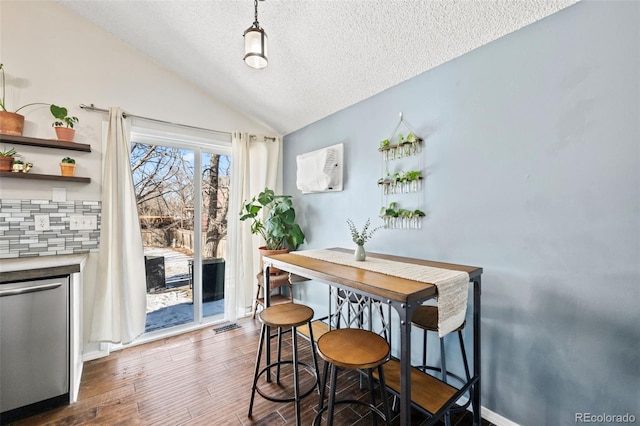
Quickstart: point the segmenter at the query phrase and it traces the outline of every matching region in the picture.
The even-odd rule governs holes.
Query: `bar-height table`
[[[273,266],[296,275],[358,293],[390,305],[398,313],[400,325],[400,356],[396,365],[400,366],[396,374],[399,384],[397,391],[400,397],[400,424],[406,426],[410,426],[412,398],[411,384],[414,377],[419,377],[411,366],[411,319],[417,306],[429,299],[437,297],[437,289],[435,285],[368,270],[295,254],[288,253],[263,257],[265,269],[265,303],[268,307],[270,303],[269,267]],[[469,273],[469,281],[473,284],[473,377],[457,392],[448,394],[446,400],[438,403],[436,409],[428,409],[434,415],[427,424],[435,422],[467,389],[471,389],[471,397],[474,410],[474,425],[480,425],[480,362],[481,356],[480,309],[482,268],[382,254],[366,253],[370,256],[397,262],[408,263]],[[345,249],[334,248],[335,251],[353,252]],[[428,376],[430,380],[437,382],[437,379]],[[424,408],[425,404],[416,404]]]

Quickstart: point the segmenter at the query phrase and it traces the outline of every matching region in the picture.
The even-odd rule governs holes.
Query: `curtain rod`
[[[141,116],[130,114],[123,111],[123,118],[131,117],[140,119],[150,121],[181,127],[210,132],[231,136],[233,134],[230,132],[222,131],[204,128],[200,127],[177,123]],[[110,110],[95,107],[94,104],[87,105],[83,104],[80,104],[79,107],[90,111],[96,111],[108,113]]]
[[[272,142],[274,142],[276,141],[276,137],[264,136],[264,139],[265,141],[268,140]],[[256,140],[257,140],[257,135],[251,134],[249,137],[251,141]]]

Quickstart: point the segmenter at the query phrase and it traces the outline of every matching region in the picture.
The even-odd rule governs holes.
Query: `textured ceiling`
[[[571,5],[579,0],[270,0],[258,2],[259,21],[269,37],[269,66],[262,70],[251,69],[243,63],[243,31],[253,23],[253,0],[164,1],[60,0],[61,4],[86,18],[235,109],[283,134],[289,133],[371,96],[434,67]]]

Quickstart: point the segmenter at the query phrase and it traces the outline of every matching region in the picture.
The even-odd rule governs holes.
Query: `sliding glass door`
[[[201,262],[203,317],[208,318],[222,319],[222,314],[224,310],[225,273],[227,260],[227,222],[231,185],[231,156],[209,152],[203,152],[201,165],[202,187],[201,195],[202,205],[202,239]]]
[[[206,144],[155,136],[139,132],[132,132],[131,153],[131,165],[144,244],[147,297],[147,312],[146,333],[160,333],[176,327],[188,328],[224,319],[225,273],[227,266],[227,216],[231,186],[230,149],[223,146]]]

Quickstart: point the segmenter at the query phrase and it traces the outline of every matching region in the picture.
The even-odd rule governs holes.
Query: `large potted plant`
[[[58,140],[72,142],[75,134],[74,124],[79,122],[78,117],[73,116],[69,116],[67,108],[58,106],[52,104],[50,107],[50,111],[56,120],[51,124],[55,129]]]
[[[9,111],[6,104],[5,89],[5,73],[3,64],[0,63],[0,73],[2,80],[2,94],[0,98],[0,134],[5,134],[10,135],[21,136],[23,131],[24,123],[24,116],[18,113],[21,109],[34,105],[49,105],[45,103],[30,103],[22,106],[13,111]]]
[[[263,255],[288,252],[295,249],[304,242],[305,236],[301,228],[296,222],[296,216],[291,195],[276,195],[273,190],[266,188],[249,201],[244,203],[240,216],[240,221],[251,220],[251,233],[260,235],[265,240],[265,245],[259,248]],[[279,272],[272,268],[271,273]]]

